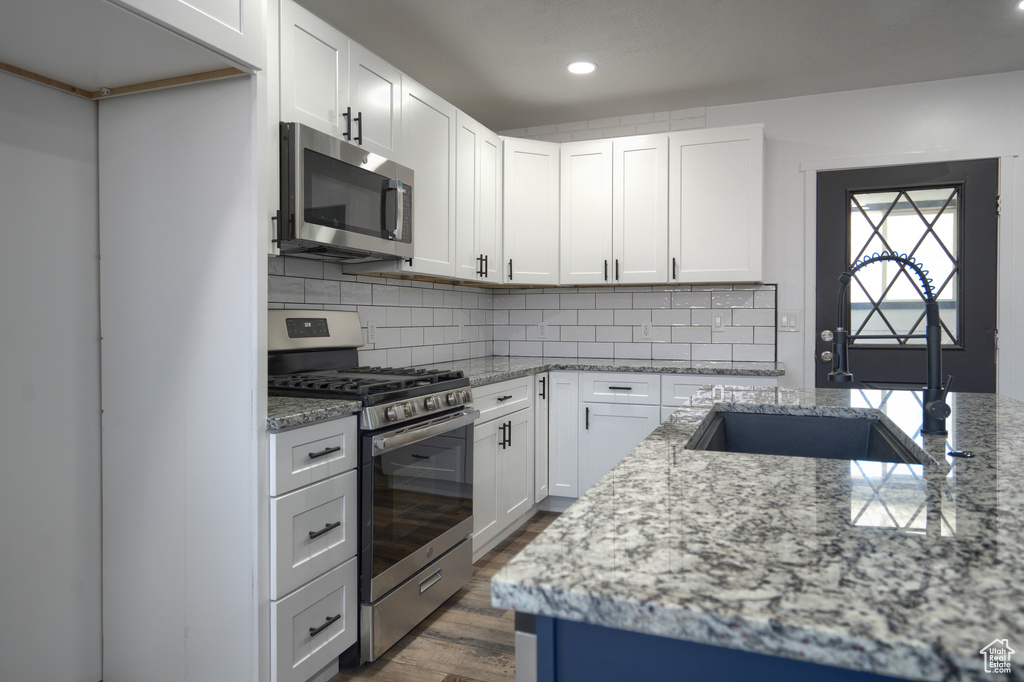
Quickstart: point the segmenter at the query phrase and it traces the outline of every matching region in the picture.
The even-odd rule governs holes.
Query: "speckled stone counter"
[[[948,437],[919,435],[921,409],[913,392],[722,388],[699,392],[492,579],[492,599],[496,607],[907,679],[932,680],[1024,680],[1024,657],[1012,661],[1012,675],[986,674],[980,650],[998,638],[1021,652],[1024,645],[1024,403],[992,395],[952,394]],[[692,451],[683,448],[712,410],[848,415],[876,409],[899,428],[925,464],[913,465]],[[974,459],[950,458],[949,449],[973,451]]]
[[[645,372],[717,375],[780,376],[785,373],[784,365],[780,363],[726,362],[696,362],[547,358],[490,356],[482,358],[427,365],[422,367],[462,370],[470,379],[472,387],[476,387],[551,370]],[[301,398],[272,397],[268,399],[267,430],[278,431],[358,413],[360,407],[357,402]]]

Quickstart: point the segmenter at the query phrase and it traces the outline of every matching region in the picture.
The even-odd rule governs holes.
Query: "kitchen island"
[[[493,605],[537,616],[538,680],[662,679],[951,680],[1024,679],[1024,649],[1007,673],[986,673],[986,665],[997,665],[997,651],[1024,645],[1024,403],[994,395],[950,394],[949,436],[920,436],[921,410],[916,393],[825,389],[721,389],[700,391],[492,579]],[[686,450],[684,446],[714,410],[851,416],[868,410],[900,434],[923,463],[899,464]],[[950,450],[971,450],[969,459],[948,456]]]

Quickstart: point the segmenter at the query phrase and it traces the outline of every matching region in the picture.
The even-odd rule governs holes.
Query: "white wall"
[[[242,78],[145,93],[99,103],[103,416],[104,679],[108,681],[182,682],[186,681],[250,682],[257,679],[258,443],[257,405],[266,383],[259,381],[259,311],[266,307],[265,235],[256,225],[255,79]]]
[[[101,677],[100,471],[96,104],[0,72],[0,312],[0,680],[37,680],[97,682]]]
[[[779,360],[787,364],[786,386],[813,385],[813,336],[819,331],[814,323],[814,172],[800,167],[826,169],[950,159],[1001,156],[1019,152],[1024,142],[1024,72],[1011,73],[728,106],[706,108],[706,121],[708,128],[759,122],[765,123],[765,280],[779,283],[779,311],[804,311],[803,333],[780,333],[778,341]],[[1024,368],[1011,360],[1024,352],[1024,294],[1019,277],[1014,278],[1013,265],[1024,261],[1024,168],[1019,157],[1001,165],[1002,216],[1000,222],[999,327],[1000,331],[999,392],[1024,400]]]

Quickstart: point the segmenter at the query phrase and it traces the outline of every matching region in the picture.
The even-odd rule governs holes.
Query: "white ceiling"
[[[1024,12],[1016,8],[1016,0],[301,0],[300,4],[492,129],[499,130],[605,117],[753,101],[1024,69]],[[590,76],[570,76],[564,66],[580,58],[597,62],[599,70]]]

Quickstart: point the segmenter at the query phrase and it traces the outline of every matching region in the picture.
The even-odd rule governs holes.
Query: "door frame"
[[[1015,290],[1024,288],[1024,273],[1015,276],[1013,262],[1024,262],[1024,236],[1014,241],[1013,189],[1014,183],[1014,160],[1020,156],[1020,150],[1009,146],[999,146],[863,157],[811,160],[801,162],[798,167],[804,178],[804,305],[805,331],[801,338],[803,365],[803,386],[814,387],[816,337],[820,331],[816,315],[816,253],[817,175],[818,171],[849,170],[878,166],[903,165],[996,158],[999,166],[998,189],[1000,197],[1000,213],[997,225],[997,291],[996,324],[999,334],[999,344],[996,356],[996,389],[999,393],[1024,399],[1024,363],[1000,362],[1003,349],[1011,356],[1018,347],[1024,351],[1024,295],[1015,295]]]

